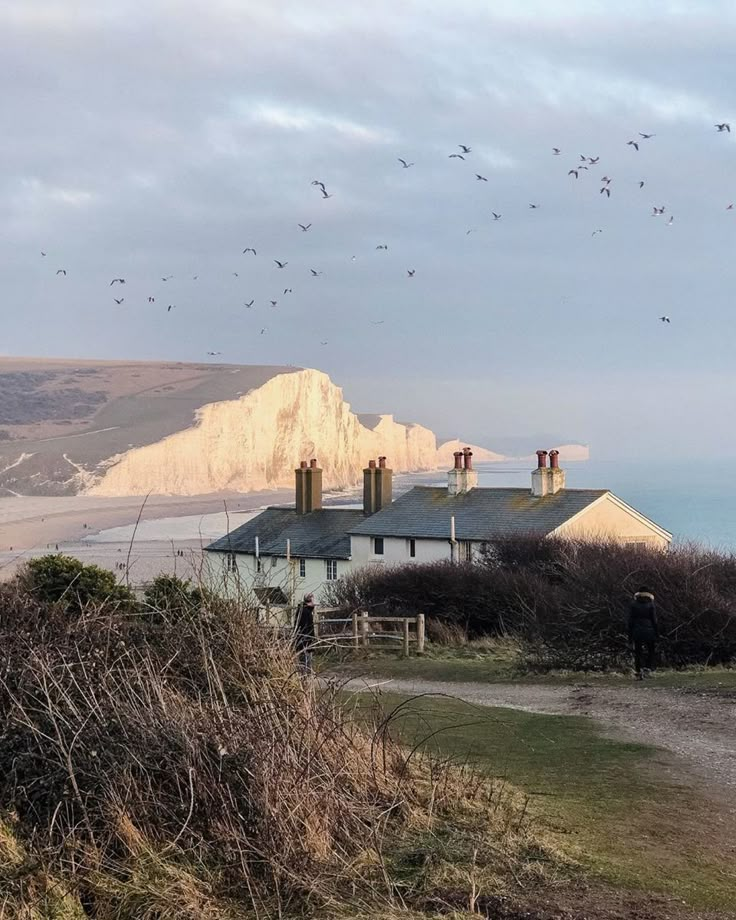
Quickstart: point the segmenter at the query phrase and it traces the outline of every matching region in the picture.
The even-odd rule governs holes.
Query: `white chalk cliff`
[[[97,473],[97,480],[86,494],[110,496],[153,494],[193,495],[228,490],[244,492],[293,486],[294,467],[303,459],[317,458],[322,469],[325,489],[349,487],[358,482],[366,461],[384,454],[396,472],[431,470],[437,468],[437,446],[435,434],[423,426],[396,422],[391,415],[374,416],[372,426],[363,425],[344,398],[342,390],[324,373],[311,368],[277,375],[238,398],[207,404],[198,409],[194,425],[155,442],[111,457]]]

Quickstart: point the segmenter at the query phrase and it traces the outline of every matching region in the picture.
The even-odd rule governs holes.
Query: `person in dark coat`
[[[629,609],[628,628],[629,641],[634,645],[635,667],[635,674],[637,681],[650,676],[655,666],[656,643],[659,637],[658,624],[653,592],[645,587],[640,587],[636,593]]]
[[[306,673],[312,673],[312,651],[315,640],[314,617],[315,603],[313,594],[306,594],[296,612],[294,630],[294,642],[301,668]]]

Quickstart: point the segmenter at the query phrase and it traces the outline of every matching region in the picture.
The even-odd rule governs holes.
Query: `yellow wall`
[[[616,503],[609,495],[605,497],[569,523],[563,525],[555,531],[556,535],[577,539],[611,539],[623,542],[632,542],[645,541],[649,544],[661,548],[668,547],[668,541],[660,533]]]

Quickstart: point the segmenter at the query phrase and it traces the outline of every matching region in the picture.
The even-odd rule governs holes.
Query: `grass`
[[[456,647],[450,647],[428,644],[424,655],[407,658],[396,657],[396,651],[373,649],[337,660],[334,656],[325,656],[322,662],[322,670],[336,671],[345,676],[364,676],[454,682],[503,683],[510,682],[560,684],[587,682],[602,686],[622,686],[631,684],[631,674],[569,671],[543,673],[521,672],[514,643],[502,641],[485,640]],[[652,685],[674,689],[693,690],[736,691],[736,668],[715,668],[693,667],[688,669],[659,671]]]
[[[719,828],[713,806],[690,788],[674,783],[667,775],[660,751],[646,746],[618,742],[602,737],[590,721],[580,717],[547,716],[476,706],[443,697],[420,697],[408,703],[406,697],[385,693],[380,702],[386,711],[398,707],[394,727],[403,743],[420,744],[436,754],[472,763],[480,769],[509,781],[529,794],[529,815],[601,881],[628,889],[663,894],[686,902],[694,908],[736,909],[736,880],[733,839],[723,827]]]

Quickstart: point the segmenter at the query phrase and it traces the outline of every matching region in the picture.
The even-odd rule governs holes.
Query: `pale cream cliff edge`
[[[471,445],[456,439],[444,442],[437,448],[436,463],[437,467],[442,468],[452,468],[454,461],[454,452],[461,451],[466,447],[470,447],[473,453],[473,459],[474,463],[497,462],[508,459],[503,455],[475,445]]]
[[[435,434],[422,426],[397,424],[391,415],[384,415],[372,431],[361,424],[341,391],[324,372],[307,369],[277,376],[239,398],[206,405],[199,410],[194,425],[153,444],[130,450],[111,459],[87,494],[111,496],[153,494],[193,495],[225,490],[250,491],[293,486],[293,468],[302,459],[317,458],[322,469],[325,488],[345,488],[358,482],[367,460],[384,454],[395,471],[404,472],[436,469],[437,449]]]

